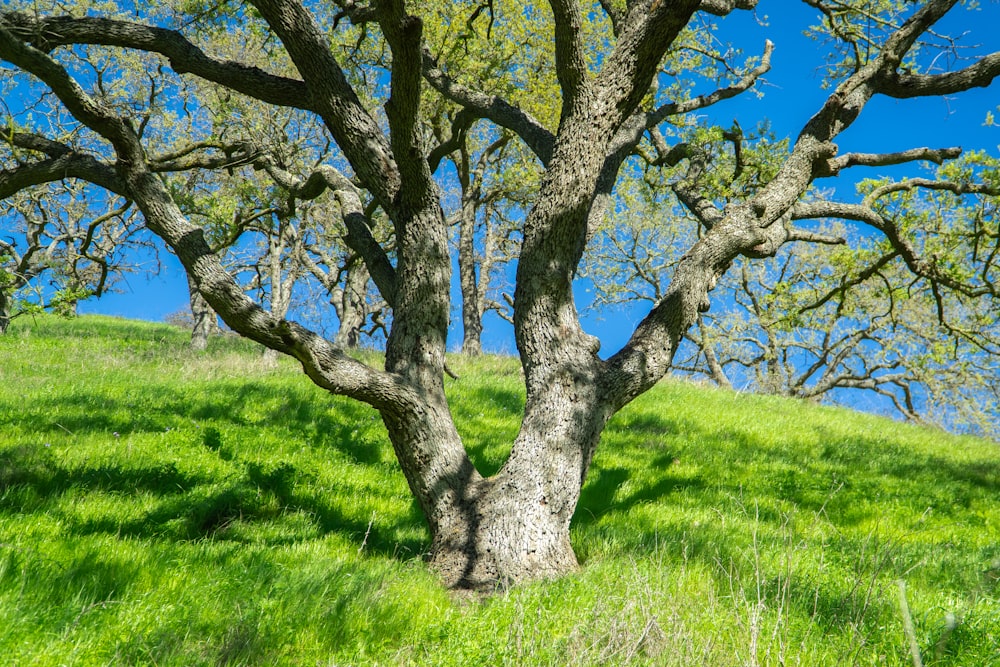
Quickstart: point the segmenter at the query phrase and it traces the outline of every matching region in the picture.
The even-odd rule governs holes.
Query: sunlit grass
[[[329,395],[310,384],[293,362],[264,363],[254,345],[235,338],[214,339],[208,353],[191,353],[185,332],[163,325],[93,317],[18,319],[0,345],[0,662],[14,665],[341,665],[345,664],[510,665],[912,665],[898,599],[902,579],[924,665],[1000,665],[1000,453],[995,445],[842,410],[667,381],[638,400],[610,423],[581,499],[571,535],[583,569],[558,581],[531,584],[481,600],[457,599],[441,588],[422,560],[429,540],[375,411]],[[516,360],[488,357],[448,361],[460,380],[446,380],[461,434],[481,471],[496,471],[510,447],[524,398]]]

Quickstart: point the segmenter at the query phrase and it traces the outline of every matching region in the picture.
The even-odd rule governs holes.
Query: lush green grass
[[[169,326],[92,317],[69,321],[47,318],[17,320],[0,347],[0,663],[14,665],[199,664],[676,665],[913,665],[898,598],[902,581],[924,665],[1000,665],[1000,448],[981,440],[954,437],[847,411],[665,382],[614,419],[607,432],[574,520],[573,539],[583,567],[579,574],[502,593],[485,600],[452,599],[421,561],[428,538],[374,411],[330,396],[312,386],[291,361],[264,365],[254,347],[237,339],[216,340],[207,354],[189,353],[186,334]],[[497,469],[516,430],[523,397],[516,363],[508,359],[451,360],[462,380],[448,382],[457,419],[478,466],[486,473]]]

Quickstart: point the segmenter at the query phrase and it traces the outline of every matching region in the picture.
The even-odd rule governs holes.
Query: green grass
[[[483,600],[455,599],[439,586],[421,558],[429,540],[375,411],[314,388],[291,361],[265,365],[253,345],[231,338],[214,340],[207,354],[189,353],[186,333],[165,325],[92,317],[18,319],[0,344],[0,658],[4,665],[401,665],[913,665],[898,596],[902,580],[923,665],[1000,665],[1000,450],[996,445],[843,410],[665,381],[610,423],[582,496],[571,533],[583,569],[560,580],[524,586]],[[516,361],[500,358],[449,361],[462,379],[448,383],[460,429],[480,470],[496,471],[516,431],[523,397]]]

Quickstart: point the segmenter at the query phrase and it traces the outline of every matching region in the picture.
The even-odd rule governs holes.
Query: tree
[[[333,339],[335,347],[351,349],[359,347],[364,336],[373,338],[379,333],[386,335],[385,325],[382,321],[385,308],[384,303],[371,288],[371,278],[363,259],[341,240],[344,230],[343,219],[340,213],[310,209],[310,214],[327,222],[334,221],[339,223],[330,228],[316,221],[310,226],[316,236],[315,240],[308,239],[303,245],[299,260],[320,287],[318,294],[314,291],[308,293],[298,311],[321,310],[316,306],[324,302],[333,308],[337,319],[337,329]],[[374,230],[385,226],[368,217],[367,225]],[[322,320],[322,314],[318,312],[313,319]]]
[[[507,306],[491,293],[500,289],[495,274],[503,272],[516,256],[516,244],[513,239],[518,229],[515,219],[523,215],[523,202],[518,201],[526,192],[525,182],[533,181],[534,171],[527,163],[529,156],[511,154],[512,133],[505,132],[481,149],[476,156],[467,133],[463,130],[457,140],[458,148],[447,156],[454,166],[459,186],[458,209],[454,216],[457,220],[456,250],[461,294],[462,352],[468,355],[479,355],[482,351],[481,341],[484,314],[493,310],[503,319],[510,321]]]
[[[843,400],[846,392],[879,394],[887,408],[906,418],[990,436],[999,414],[992,379],[1000,373],[1000,361],[994,341],[999,340],[996,317],[967,321],[960,328],[944,326],[932,286],[914,280],[902,257],[886,239],[827,223],[813,229],[830,238],[850,238],[850,246],[817,244],[782,246],[771,263],[759,263],[741,257],[715,287],[715,308],[703,314],[685,336],[694,344],[682,347],[673,364],[674,370],[707,377],[721,385],[812,400]],[[627,210],[609,218],[586,257],[585,267],[595,286],[595,308],[661,300],[672,267],[700,232],[698,221],[678,204],[656,198],[665,185],[649,177]],[[981,221],[995,215],[995,201],[989,196],[950,193],[910,182],[861,181],[858,196],[866,203],[955,247],[936,251],[940,260],[976,253],[974,247],[945,239],[967,232],[974,243],[989,243],[992,234],[975,232]],[[788,146],[772,140],[767,132],[741,136],[714,128],[715,139],[698,143],[715,147],[709,162],[715,184],[727,186],[714,197],[725,200],[731,189],[746,190],[746,176],[758,179]],[[985,154],[973,152],[938,169],[935,178],[945,183],[964,168],[966,181],[977,169],[996,166]],[[665,230],[655,209],[666,206],[674,223]],[[971,329],[986,346],[976,344],[962,334]],[[945,320],[965,319],[967,313],[955,312]],[[732,142],[734,150],[721,150],[720,144]]]
[[[452,210],[449,219],[456,229],[455,250],[461,296],[462,352],[471,356],[482,352],[483,315],[491,311],[510,323],[510,291],[505,279],[516,257],[519,225],[537,189],[540,169],[535,158],[510,130],[485,121],[455,102],[428,89],[420,110],[436,142],[429,159],[434,174],[442,163],[450,162],[455,172],[453,188],[457,190],[454,205],[445,193],[446,211]],[[459,28],[440,8],[430,10],[425,21],[425,50],[431,54],[440,69],[462,73],[465,78],[493,82],[490,90],[546,124],[554,124],[559,92],[554,77],[535,77],[530,87],[516,85],[509,75],[509,65],[513,57],[523,58],[537,72],[551,72],[554,66],[552,48],[537,34],[539,26],[527,21],[518,24],[504,23],[504,39],[490,39],[496,18],[487,4],[479,4]],[[585,18],[584,31],[591,27]]]
[[[372,405],[381,415],[403,472],[431,530],[431,564],[451,586],[483,588],[565,573],[577,567],[568,528],[602,430],[610,417],[666,374],[682,339],[710,304],[709,293],[738,257],[766,260],[790,243],[844,244],[845,240],[803,228],[796,221],[837,217],[865,224],[886,239],[913,277],[938,295],[943,323],[996,295],[996,252],[963,251],[997,235],[994,219],[956,236],[946,258],[924,228],[905,225],[872,202],[846,203],[815,198],[812,183],[857,166],[954,159],[956,150],[925,148],[889,155],[840,151],[834,141],[878,94],[895,98],[953,94],[990,83],[1000,72],[1000,53],[980,57],[955,70],[937,71],[934,46],[920,41],[958,1],[833,3],[808,0],[829,17],[835,87],[767,178],[720,207],[697,146],[657,129],[749,89],[769,66],[772,48],[742,67],[703,49],[714,24],[702,18],[752,8],[755,0],[603,0],[599,6],[559,0],[547,4],[452,3],[454,24],[474,15],[492,14],[483,41],[529,22],[554,56],[554,72],[513,61],[493,79],[480,81],[448,69],[424,46],[422,8],[395,0],[336,3],[339,12],[293,0],[254,0],[252,10],[224,4],[214,30],[255,29],[266,33],[276,70],[291,61],[295,77],[216,58],[177,29],[151,25],[133,17],[53,16],[7,12],[0,15],[0,57],[14,68],[12,76],[30,75],[64,106],[89,162],[72,173],[50,174],[48,180],[74,176],[107,188],[106,171],[139,208],[148,227],[175,252],[198,289],[231,329],[298,360],[316,385]],[[348,232],[392,314],[383,369],[371,368],[298,323],[274,317],[248,296],[219,263],[200,229],[185,216],[156,170],[129,112],[84,89],[91,81],[65,64],[78,49],[99,47],[113,53],[139,53],[148,72],[167,67],[272,105],[302,109],[320,117],[353,174],[393,225],[393,256],[380,244],[357,206],[344,211]],[[474,115],[515,133],[545,168],[532,206],[522,222],[513,311],[514,332],[527,390],[523,419],[508,459],[497,474],[485,479],[470,461],[448,407],[443,385],[452,278],[448,226],[428,158],[433,150],[421,119],[421,102],[428,87]],[[669,285],[622,349],[602,360],[597,340],[583,331],[574,302],[573,285],[585,246],[613,204],[614,185],[628,157],[642,148],[676,176],[674,194],[699,222],[703,233],[677,261]],[[529,85],[554,78],[560,94],[557,127],[546,123],[500,96],[504,85]],[[379,39],[382,70],[347,71],[329,36],[353,30],[358,38]],[[957,195],[998,193],[994,174],[980,170],[939,180],[908,180],[901,189],[945,189]],[[702,72],[683,69],[708,58],[721,63],[719,88],[709,91]],[[320,165],[306,182],[328,190],[345,177],[331,165]],[[584,34],[585,18],[595,16],[603,30]],[[180,19],[156,15],[148,20],[181,27]],[[4,167],[16,175],[34,164]]]
[[[11,234],[6,239],[0,238],[0,334],[5,333],[11,320],[20,315],[46,309],[69,315],[75,314],[77,301],[93,296],[99,297],[134,267],[126,260],[127,250],[142,244],[139,238],[140,224],[130,201],[105,201],[107,211],[95,210],[95,202],[87,202],[73,183],[60,187],[51,187],[14,197],[4,202],[0,217],[10,223],[4,229]],[[0,179],[0,192],[5,187]]]

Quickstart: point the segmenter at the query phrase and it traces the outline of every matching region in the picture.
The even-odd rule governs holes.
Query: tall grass
[[[422,560],[429,538],[374,411],[315,389],[292,362],[262,363],[258,348],[236,338],[216,339],[204,355],[188,352],[186,333],[168,326],[95,317],[67,320],[17,320],[0,346],[0,663],[15,665],[468,665],[914,665],[1000,665],[1000,451],[994,445],[843,410],[721,391],[668,380],[638,400],[610,423],[574,518],[572,538],[583,568],[572,576],[513,589],[486,599],[457,599],[441,588]],[[515,360],[490,358],[449,361],[461,379],[447,382],[459,428],[478,467],[487,474],[499,468],[516,431],[524,397]]]

